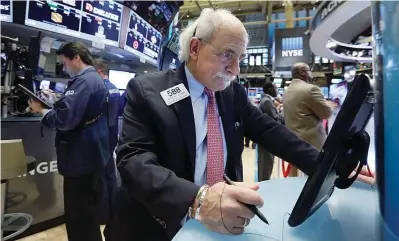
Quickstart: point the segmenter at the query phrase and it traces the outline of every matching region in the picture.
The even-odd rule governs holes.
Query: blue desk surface
[[[378,192],[373,187],[357,182],[351,188],[344,190],[336,189],[330,199],[316,213],[300,226],[292,228],[286,223],[306,180],[303,176],[298,178],[277,179],[260,183],[260,187],[259,192],[264,199],[265,205],[260,209],[271,225],[264,224],[260,219],[256,217],[252,219],[250,224],[241,235],[224,235],[209,231],[196,220],[191,220],[187,222],[174,238],[173,241],[274,241],[359,241],[375,241],[379,240],[378,236],[380,225],[380,218],[378,200]]]

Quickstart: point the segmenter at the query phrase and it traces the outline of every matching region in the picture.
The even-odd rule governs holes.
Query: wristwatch
[[[203,199],[204,199],[209,188],[209,186],[207,185],[203,185],[198,192],[192,206],[189,207],[188,213],[188,217],[191,219],[196,219],[198,220],[199,213],[202,205]]]

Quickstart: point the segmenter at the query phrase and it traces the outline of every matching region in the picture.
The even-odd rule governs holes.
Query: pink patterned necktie
[[[207,112],[207,148],[206,183],[211,186],[218,182],[223,181],[224,165],[224,157],[223,142],[222,133],[220,129],[219,120],[217,113],[217,109],[215,100],[215,96],[214,92],[206,88],[205,87],[204,92],[208,97]]]

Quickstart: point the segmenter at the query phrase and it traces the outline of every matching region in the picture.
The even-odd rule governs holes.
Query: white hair
[[[213,34],[218,27],[223,26],[237,26],[237,24],[242,24],[240,20],[229,11],[225,9],[220,9],[204,8],[201,13],[199,17],[191,24],[184,29],[179,38],[179,48],[180,46],[179,58],[180,62],[189,60],[190,44],[192,37],[198,38],[204,41],[210,40]],[[248,35],[246,32],[246,43],[249,43]]]

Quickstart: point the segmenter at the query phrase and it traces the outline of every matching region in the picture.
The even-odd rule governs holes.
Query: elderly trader
[[[196,219],[209,229],[221,233],[240,234],[255,215],[240,202],[261,206],[264,202],[257,192],[258,185],[240,183],[243,179],[242,161],[243,141],[244,135],[263,146],[272,153],[290,162],[307,174],[312,173],[319,152],[285,127],[263,113],[249,102],[244,88],[234,80],[239,73],[239,62],[244,57],[248,42],[248,34],[240,20],[226,10],[204,9],[198,19],[184,30],[180,37],[180,60],[185,63],[175,72],[171,70],[157,73],[143,75],[130,81],[127,88],[127,104],[124,111],[123,127],[117,152],[117,161],[124,189],[119,191],[112,219],[106,226],[105,235],[107,241],[127,241],[131,240],[150,241],[170,241],[188,219]],[[223,178],[224,173],[234,181],[237,181],[237,186],[224,185]]]

